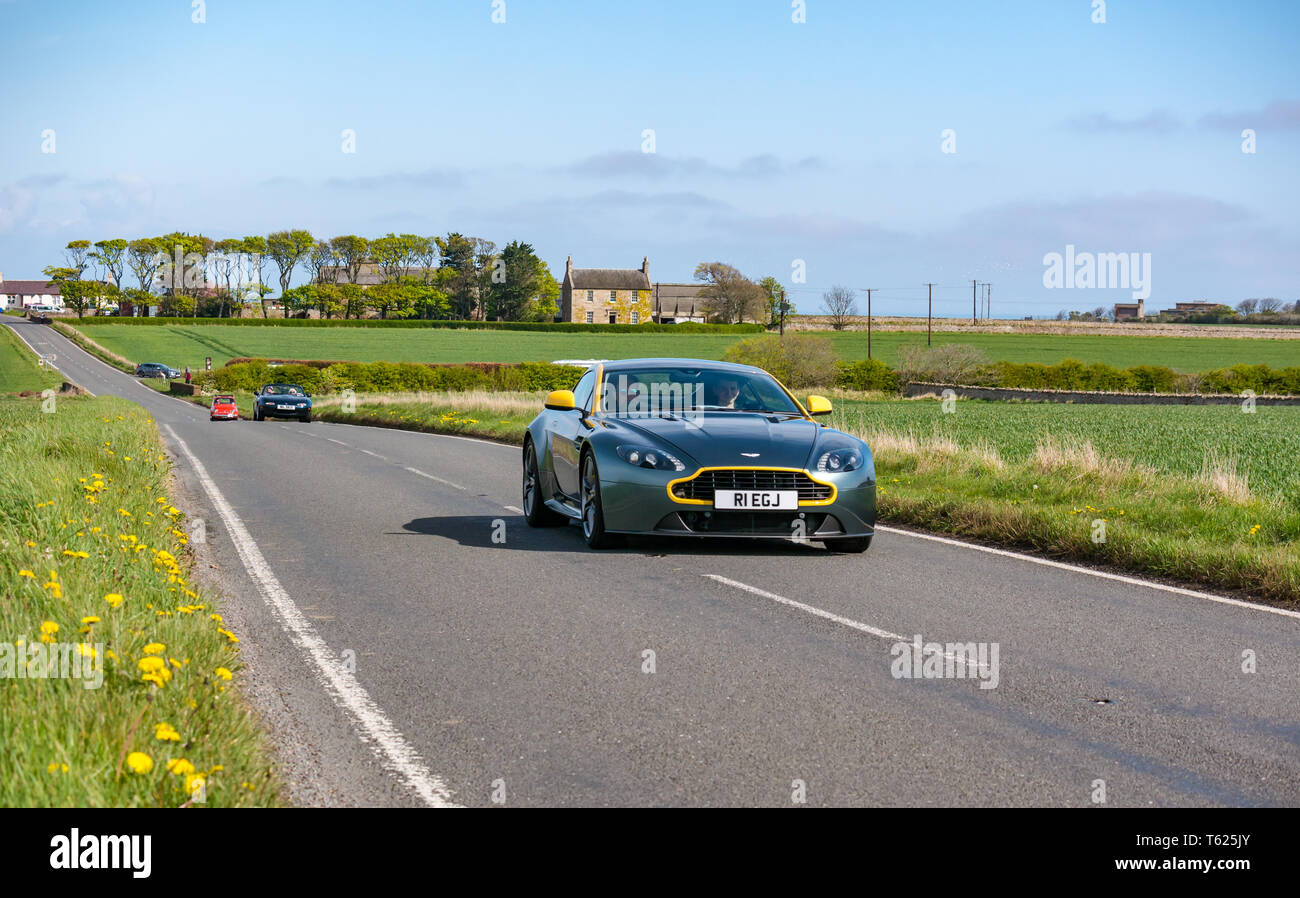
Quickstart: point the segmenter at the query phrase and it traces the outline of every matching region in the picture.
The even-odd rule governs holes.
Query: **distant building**
[[[49,285],[48,279],[32,280],[5,280],[0,272],[0,299],[8,309],[21,309],[33,305],[47,305],[62,309],[64,304],[59,287]]]
[[[654,321],[651,299],[651,285],[648,273],[648,257],[644,258],[641,269],[575,268],[569,255],[561,288],[561,320],[574,323],[643,324]]]
[[[1145,316],[1144,304],[1144,300],[1139,299],[1137,303],[1115,303],[1113,310],[1113,316],[1115,321],[1139,319]]]
[[[1197,314],[1215,311],[1223,307],[1222,303],[1206,301],[1177,302],[1175,308],[1162,310],[1159,314],[1173,318],[1185,318],[1192,314]]]
[[[699,292],[706,286],[702,283],[655,283],[652,288],[653,317],[656,323],[704,322],[708,319],[704,301]]]
[[[375,286],[384,282],[384,276],[378,264],[373,262],[362,262],[358,268],[358,273],[355,283],[361,286]],[[352,282],[348,268],[344,266],[321,266],[318,270],[320,283],[333,284],[348,284]],[[426,273],[437,270],[421,267],[405,267],[399,272],[398,277],[423,279]]]

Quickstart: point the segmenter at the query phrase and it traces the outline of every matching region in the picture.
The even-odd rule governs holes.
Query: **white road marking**
[[[878,637],[894,641],[908,641],[907,637],[884,630],[761,589],[750,585],[715,574],[702,575],[717,582],[797,609],[850,628]]]
[[[523,509],[509,505],[505,505],[503,509],[519,514],[524,514]]]
[[[327,438],[329,441],[345,447],[349,447],[349,444],[332,438]]]
[[[376,458],[387,461],[387,458],[384,456],[369,450],[365,449],[360,449],[359,451]]]
[[[43,358],[43,354],[36,350],[35,346],[21,333],[15,327],[10,327],[11,332],[18,336],[21,341],[25,343],[38,358]],[[70,377],[54,364],[54,363],[45,363],[51,368],[57,371],[65,377]],[[82,388],[90,396],[95,397],[95,394],[83,386]],[[50,345],[42,340],[41,345],[45,346]]]
[[[167,430],[190,464],[226,528],[246,570],[279,620],[290,639],[313,663],[321,681],[334,700],[351,715],[358,729],[357,736],[375,752],[384,767],[401,778],[427,804],[433,807],[457,807],[446,784],[426,767],[417,753],[353,676],[338,663],[337,657],[320,637],[278,581],[256,543],[203,466],[171,426],[167,425]]]
[[[406,467],[405,470],[418,475],[452,487],[464,491],[465,487],[439,477],[427,473],[411,467]]]
[[[1300,612],[1246,601],[1129,576],[1097,570],[1082,566],[962,541],[954,539],[876,524],[876,530],[902,535],[1024,561],[1031,563],[1166,592],[1293,618],[1300,619]]]
[[[896,634],[790,599],[766,591],[719,575],[705,574],[704,576],[715,581],[777,602],[854,629],[895,642],[912,642],[906,637]],[[964,665],[969,663],[964,656],[960,659],[953,652],[943,652],[941,656],[956,663],[959,659]],[[987,669],[987,665],[972,664],[982,672]]]

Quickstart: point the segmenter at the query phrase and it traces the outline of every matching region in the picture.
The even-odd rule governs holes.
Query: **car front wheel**
[[[594,453],[588,451],[582,458],[580,490],[581,496],[581,518],[584,537],[589,548],[596,549],[608,548],[616,544],[616,537],[606,532],[601,499],[600,480]]]
[[[567,523],[567,518],[546,506],[542,494],[539,466],[534,443],[530,440],[526,443],[523,455],[522,495],[522,504],[527,523],[533,527],[543,527],[556,526]]]

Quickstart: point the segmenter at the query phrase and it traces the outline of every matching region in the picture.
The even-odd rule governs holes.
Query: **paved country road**
[[[1300,805],[1300,617],[893,531],[881,532],[865,556],[831,556],[817,546],[638,541],[619,551],[590,553],[575,527],[531,531],[519,512],[519,450],[474,440],[316,422],[210,423],[203,408],[160,395],[84,353],[47,327],[6,320],[72,380],[97,394],[123,395],[151,411],[176,459],[181,485],[207,523],[208,555],[249,666],[249,693],[280,746],[294,801],[330,805],[487,805],[503,791],[506,805],[789,805],[798,779],[810,805],[1090,805],[1099,779],[1110,806]],[[891,645],[918,633],[925,641],[998,644],[997,688],[982,689],[979,679],[901,679],[891,674]],[[1257,658],[1257,673],[1241,670],[1248,649]]]

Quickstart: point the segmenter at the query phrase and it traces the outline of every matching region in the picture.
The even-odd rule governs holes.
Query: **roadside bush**
[[[879,359],[872,359],[847,363],[839,362],[835,385],[840,388],[852,390],[897,392],[900,387],[899,376]]]
[[[931,347],[926,347],[919,344],[911,344],[898,348],[897,367],[899,377],[902,382],[917,381],[962,384],[971,384],[988,381],[988,377],[983,375],[989,363],[984,353],[975,347],[964,344],[949,344]]]
[[[220,370],[197,372],[192,381],[204,392],[253,391],[268,383],[279,382],[298,383],[311,395],[327,395],[349,389],[364,393],[439,391],[464,392],[475,390],[504,391],[544,391],[573,388],[583,372],[582,368],[546,363],[507,364],[503,363],[453,365],[385,362],[331,362],[324,368],[312,360],[271,366],[265,359],[230,362]]]
[[[1143,365],[1127,368],[1126,372],[1130,378],[1132,385],[1131,389],[1137,392],[1174,392],[1177,380],[1177,375],[1172,369],[1162,366]]]
[[[727,361],[761,368],[776,377],[792,390],[813,387],[828,387],[836,383],[837,361],[832,342],[829,338],[800,334],[788,334],[783,337],[774,334],[741,340],[727,349],[725,355]]]

